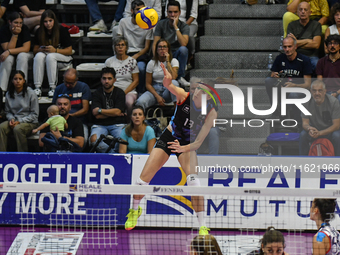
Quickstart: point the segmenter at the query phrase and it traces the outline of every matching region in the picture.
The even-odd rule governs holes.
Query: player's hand
[[[163,84],[166,88],[167,87],[172,83],[172,75],[170,73],[165,67],[163,63],[160,64],[160,65],[163,70],[164,76],[163,80]]]
[[[6,59],[10,54],[8,50],[5,50],[0,56],[0,62],[4,62]]]
[[[50,130],[51,133],[55,136],[57,140],[61,137],[62,137],[62,136],[58,128],[57,126],[55,132],[54,130]]]
[[[37,129],[33,129],[32,132],[32,134],[35,134],[39,131]]]
[[[171,149],[171,152],[176,153],[182,153],[184,152],[184,148],[180,145],[179,141],[176,138],[176,140],[172,142],[168,142],[167,145],[168,143],[168,148]]]

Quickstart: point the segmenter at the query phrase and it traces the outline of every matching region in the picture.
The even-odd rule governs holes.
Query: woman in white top
[[[172,102],[176,102],[176,98],[167,88],[163,86],[164,73],[160,65],[162,62],[173,77],[172,83],[176,86],[180,86],[176,80],[178,73],[179,64],[178,60],[172,57],[172,55],[169,42],[162,38],[156,43],[156,49],[154,58],[148,62],[146,69],[146,87],[147,91],[140,96],[137,101],[135,105],[142,106],[144,110],[158,103],[160,106],[164,106],[166,102],[167,103]]]
[[[116,81],[113,85],[120,88],[125,92],[126,96],[126,103],[128,116],[130,117],[133,105],[137,98],[136,88],[139,83],[139,70],[137,65],[137,61],[133,58],[127,55],[128,45],[128,41],[123,37],[116,37],[113,43],[115,52],[115,56],[108,58],[105,62],[105,66],[114,68],[116,73]]]
[[[335,34],[339,35],[340,27],[340,3],[335,3],[331,8],[330,15],[330,19],[333,24],[326,29],[325,34],[325,41],[329,35],[331,35]],[[327,45],[324,45],[325,53],[328,54]]]

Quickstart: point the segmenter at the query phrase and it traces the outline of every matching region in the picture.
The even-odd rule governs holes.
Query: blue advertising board
[[[51,217],[58,218],[58,221],[66,220],[55,215],[61,214],[70,219],[74,219],[80,226],[86,221],[92,220],[90,214],[102,213],[106,214],[108,224],[113,222],[113,216],[118,224],[124,224],[125,220],[125,216],[130,206],[130,195],[107,195],[101,194],[101,186],[106,185],[125,184],[130,186],[132,175],[132,157],[125,155],[97,154],[59,154],[55,153],[47,154],[15,153],[0,153],[0,182],[11,183],[42,183],[47,185],[57,183],[65,183],[70,184],[70,193],[0,193],[0,224],[29,224],[28,220],[23,223],[22,218],[30,218],[30,214],[34,215],[34,224],[48,224]],[[88,189],[99,193],[97,194],[87,194]],[[117,208],[114,213],[109,209]]]

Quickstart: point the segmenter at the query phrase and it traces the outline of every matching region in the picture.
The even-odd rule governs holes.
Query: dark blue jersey
[[[187,97],[181,104],[177,104],[176,107],[175,112],[171,119],[170,124],[172,128],[172,134],[176,139],[190,142],[194,142],[201,129],[204,124],[205,120],[207,116],[211,111],[214,107],[212,100],[207,100],[207,115],[201,115],[201,108],[196,108],[196,107],[189,93],[188,93]]]
[[[296,81],[296,78],[303,78],[305,74],[306,75],[311,75],[313,72],[312,64],[311,63],[310,58],[299,53],[297,53],[297,55],[295,59],[291,61],[289,60],[285,54],[281,54],[277,56],[275,60],[271,69],[272,72],[280,72],[282,71],[286,76],[291,78],[293,83],[302,83],[305,81],[302,79],[297,79]]]

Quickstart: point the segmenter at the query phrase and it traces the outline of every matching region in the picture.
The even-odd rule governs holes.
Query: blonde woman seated
[[[143,108],[138,106],[134,106],[132,110],[132,114],[130,122],[122,131],[120,137],[124,140],[128,142],[128,145],[120,144],[119,147],[119,153],[139,153],[143,154],[150,153],[156,141],[154,130],[150,126],[146,125],[145,120],[145,116]]]
[[[172,76],[172,84],[178,87],[179,85],[176,79],[178,75],[179,64],[178,60],[172,57],[171,49],[169,42],[164,39],[160,39],[156,44],[156,48],[155,55],[153,59],[148,62],[146,69],[146,87],[147,91],[140,96],[137,101],[136,105],[142,106],[144,110],[158,103],[161,107],[168,103],[172,102],[176,103],[176,98],[163,84],[164,73],[162,69],[160,64],[163,63],[166,68]]]

